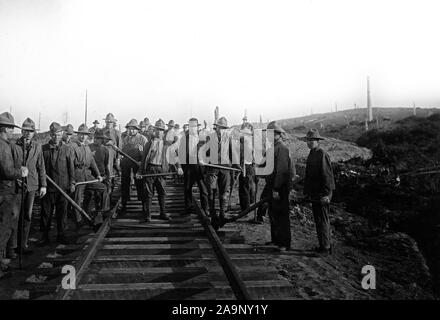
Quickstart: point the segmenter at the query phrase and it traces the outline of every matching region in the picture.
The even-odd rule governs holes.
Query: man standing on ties
[[[109,177],[110,177],[109,156],[109,150],[104,145],[104,140],[108,138],[104,134],[103,130],[98,128],[94,134],[94,143],[89,145],[89,146],[101,176],[105,178],[102,183],[100,182],[91,183],[86,186],[84,198],[84,208],[87,212],[92,197],[94,197],[96,216],[102,217],[102,212],[109,207],[109,196],[111,191]]]
[[[225,221],[225,215],[227,204],[227,190],[230,183],[230,170],[214,168],[207,166],[206,169],[206,184],[208,192],[208,199],[210,216],[212,221],[213,226],[216,230],[223,225]],[[215,131],[208,135],[206,140],[209,147],[207,154],[209,158],[209,163],[216,165],[220,165],[224,167],[231,167],[233,152],[231,137],[225,129],[228,129],[227,120],[225,117],[221,117],[214,125],[215,127]],[[217,190],[219,197],[219,205],[220,211],[218,216],[215,207],[215,200]],[[240,168],[239,164],[233,164],[232,167]],[[224,146],[229,150],[221,150]]]
[[[38,191],[38,196],[41,198],[45,196],[47,189],[46,174],[42,149],[40,144],[33,140],[35,133],[35,122],[27,117],[22,126],[22,137],[17,140],[14,150],[16,153],[16,159],[20,164],[23,163],[23,149],[24,153],[25,164],[29,171],[25,185],[20,186],[25,188],[24,199],[24,209],[23,207],[24,217],[20,217],[16,220],[10,240],[8,244],[8,254],[9,258],[15,258],[16,254],[17,246],[21,245],[23,255],[33,253],[28,247],[28,238],[31,224],[32,212],[35,196]],[[23,218],[23,222],[24,230],[22,230],[21,239],[18,239],[18,235],[20,234],[19,227]]]
[[[322,140],[317,129],[312,129],[306,134],[306,139],[310,152],[307,159],[306,172],[303,192],[307,200],[312,201],[312,207],[319,245],[315,250],[324,255],[332,254],[331,232],[329,215],[330,209],[330,203],[335,185],[333,172],[330,157],[319,145],[319,141]]]
[[[101,183],[103,180],[87,142],[90,132],[85,124],[81,124],[78,129],[78,131],[74,131],[77,135],[77,140],[74,144],[74,148],[73,148],[75,157],[74,160],[74,173],[76,182],[83,182],[93,180],[95,176]],[[104,190],[104,185],[95,183],[95,186],[88,184],[83,184],[75,187],[75,195],[74,199],[76,203],[87,211],[88,208],[84,208],[83,200],[86,188],[94,188],[98,190]],[[77,230],[79,230],[84,224],[81,214],[75,208],[76,216]]]
[[[137,180],[143,180],[139,175],[146,174],[158,174],[168,172],[168,162],[166,159],[166,150],[164,140],[165,123],[160,118],[155,124],[155,128],[156,130],[154,139],[148,142],[146,149],[146,153],[138,172]],[[154,189],[156,189],[160,208],[160,214],[159,218],[163,220],[169,220],[169,218],[165,212],[165,196],[166,194],[164,182],[164,178],[159,176],[160,177],[150,177],[144,178],[146,190],[145,220],[150,223],[151,219],[151,212],[152,198],[154,195]],[[178,161],[177,160],[176,165],[178,174],[183,176],[183,172]]]
[[[239,193],[240,207],[242,211],[248,208],[251,204],[255,203],[255,172],[253,154],[253,129],[252,125],[246,122],[241,126],[240,147],[240,165],[245,169],[245,175],[239,175]]]
[[[148,139],[139,133],[140,129],[136,119],[132,119],[126,126],[127,132],[127,136],[125,136],[122,142],[122,151],[132,158],[123,157],[121,161],[121,169],[122,173],[121,180],[121,190],[122,194],[120,215],[126,214],[126,208],[129,195],[131,179],[132,174],[136,175],[145,156]],[[134,183],[136,187],[138,200],[142,202],[143,210],[144,214],[146,211],[146,202],[143,183],[141,179],[135,179]],[[132,159],[137,162],[132,162]]]
[[[61,189],[67,193],[73,193],[75,189],[74,166],[74,161],[75,155],[72,147],[62,143],[63,129],[58,123],[54,122],[50,126],[50,141],[42,147],[45,166],[47,176],[51,178]],[[65,237],[67,202],[65,198],[54,186],[48,183],[47,194],[42,198],[41,205],[41,230],[43,234],[39,244],[40,246],[44,246],[50,243],[49,233],[54,210],[57,224],[57,242],[64,244],[69,243]]]
[[[28,169],[15,162],[13,155],[13,150],[10,141],[12,138],[14,127],[20,128],[15,125],[13,116],[9,112],[0,113],[0,279],[4,278],[7,274],[8,270],[8,264],[10,260],[5,259],[6,246],[12,231],[12,220],[19,215],[20,209],[19,197],[17,196],[16,179],[25,178],[28,176]]]
[[[197,131],[198,127],[198,120],[192,117],[189,121],[189,130],[182,132],[183,136],[179,139],[179,150],[178,154],[182,164],[184,175],[184,190],[185,194],[184,196],[185,202],[184,215],[189,215],[194,207],[194,201],[192,190],[193,185],[197,183],[199,190],[201,205],[202,209],[208,214],[208,193],[204,178],[204,169],[199,163],[199,150],[201,145]]]

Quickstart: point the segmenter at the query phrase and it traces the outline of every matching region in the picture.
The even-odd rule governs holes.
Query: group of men
[[[38,195],[41,205],[41,219],[40,228],[42,235],[38,245],[45,246],[51,242],[49,235],[54,214],[56,219],[58,243],[69,243],[65,236],[67,215],[71,214],[78,230],[83,227],[85,218],[99,219],[110,207],[110,196],[115,186],[115,176],[121,175],[121,206],[118,214],[122,216],[126,213],[131,184],[135,185],[138,199],[142,202],[143,221],[150,222],[152,218],[152,200],[156,191],[159,204],[159,219],[168,220],[165,205],[166,190],[164,178],[169,175],[183,176],[185,205],[181,215],[190,215],[194,210],[193,185],[197,184],[202,210],[210,217],[213,227],[217,230],[227,222],[225,215],[229,207],[233,188],[238,180],[240,208],[244,211],[256,202],[257,170],[267,164],[267,156],[265,162],[257,163],[254,151],[254,127],[245,121],[239,129],[240,136],[235,142],[226,118],[221,116],[213,125],[214,130],[210,131],[195,118],[191,118],[182,131],[171,119],[166,126],[161,118],[152,125],[147,117],[139,123],[135,118],[128,122],[123,133],[116,129],[117,121],[112,113],[106,115],[104,128],[99,128],[97,119],[90,130],[84,123],[75,131],[72,125],[61,126],[57,121],[50,124],[49,131],[50,140],[42,146],[33,139],[36,132],[35,124],[30,118],[26,119],[21,127],[15,125],[13,116],[5,111],[0,118],[0,278],[8,266],[9,260],[17,258],[17,247],[24,254],[29,254],[28,241],[34,199]],[[291,248],[291,238],[289,214],[289,194],[296,176],[294,161],[285,142],[285,131],[275,122],[270,122],[265,130],[273,130],[274,138],[273,143],[264,146],[265,155],[273,154],[273,169],[264,176],[266,183],[259,199],[265,199],[257,210],[255,222],[262,223],[264,216],[268,213],[271,226],[271,242],[279,247],[282,252]],[[311,150],[307,163],[304,192],[308,201],[312,203],[319,243],[318,252],[331,253],[330,227],[328,215],[334,182],[329,155],[319,147],[320,135],[315,129],[306,134],[307,144]],[[14,127],[20,128],[22,136],[14,142],[12,138]],[[95,205],[94,211],[89,209],[93,197]],[[77,206],[68,200],[73,199]]]

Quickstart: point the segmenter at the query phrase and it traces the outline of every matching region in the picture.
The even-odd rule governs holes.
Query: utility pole
[[[85,103],[85,119],[84,124],[87,125],[87,90],[86,88]]]
[[[335,112],[337,112],[337,107],[338,109],[337,103],[335,103]]]
[[[39,112],[38,128],[40,130],[41,132],[41,112]]]
[[[214,113],[215,122],[213,123],[217,123],[217,122],[219,118],[219,108],[220,107],[216,106]]]
[[[413,116],[416,116],[416,106],[414,101],[413,104]]]
[[[372,121],[373,119],[373,115],[371,103],[370,88],[369,75],[367,78],[367,109],[368,121]]]

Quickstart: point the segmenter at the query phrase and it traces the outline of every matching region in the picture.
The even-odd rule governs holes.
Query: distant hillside
[[[304,133],[311,128],[316,128],[321,132],[323,136],[327,136],[344,140],[355,141],[365,132],[365,128],[366,108],[361,109],[352,109],[329,113],[316,114],[302,117],[283,119],[277,121],[285,130],[292,134],[300,133]],[[369,129],[390,129],[396,126],[396,122],[413,115],[413,108],[373,108],[373,114],[374,120],[368,124]],[[416,117],[425,118],[437,113],[440,113],[440,109],[436,108],[416,108]]]

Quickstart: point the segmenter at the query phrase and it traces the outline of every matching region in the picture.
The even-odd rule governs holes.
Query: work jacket
[[[75,142],[73,150],[75,155],[74,164],[74,176],[76,182],[82,182],[92,180],[100,175],[100,173],[95,161],[92,153],[89,146],[79,142]]]
[[[75,184],[74,171],[74,156],[73,149],[67,145],[61,142],[56,145],[51,141],[48,143],[42,146],[43,155],[46,174],[48,176],[62,189],[67,192],[70,192],[71,185]],[[57,192],[57,189],[50,183],[48,183],[48,192]]]
[[[335,185],[331,161],[329,156],[322,148],[318,147],[319,148],[311,149],[307,160],[305,180],[304,185],[304,189],[303,193],[310,196],[314,197],[321,197],[330,195],[335,188]]]
[[[122,151],[131,157],[135,160],[139,162],[141,162],[144,158],[146,151],[147,142],[148,142],[147,138],[139,133],[135,134],[137,135],[131,136],[127,136],[129,135],[124,136],[124,137],[122,141]],[[126,159],[128,160],[126,161],[132,161],[130,160]]]
[[[272,173],[266,176],[266,184],[271,190],[279,192],[281,190],[285,188],[289,191],[292,190],[293,184],[292,182],[296,174],[295,163],[290,153],[290,151],[283,141],[279,140],[274,143],[272,147],[274,156],[273,163],[273,169]],[[266,158],[266,166],[268,161]],[[271,152],[266,153],[271,155]]]
[[[109,154],[110,156],[109,150],[107,147],[93,143],[93,144],[89,145],[91,151],[94,157],[97,166],[101,176],[105,176],[109,177],[110,175],[110,163]]]
[[[15,161],[13,154],[12,144],[8,141],[0,137],[0,196],[3,195],[15,194],[17,192],[15,180],[21,178],[21,165]]]
[[[26,161],[25,165],[28,169],[29,173],[26,179],[27,191],[30,192],[35,191],[42,187],[47,187],[46,176],[46,172],[44,162],[43,154],[41,145],[35,141],[31,140],[29,144],[26,144],[25,154],[26,156]],[[17,153],[17,158],[22,164],[23,154],[23,145],[25,139],[21,138],[17,140],[15,149]]]

